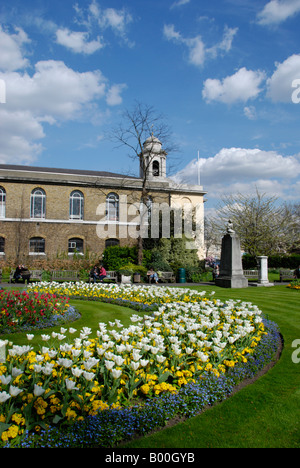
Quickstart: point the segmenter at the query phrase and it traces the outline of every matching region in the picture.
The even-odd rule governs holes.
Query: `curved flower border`
[[[71,343],[59,344],[66,338],[64,329],[53,338],[59,342],[57,348],[43,347],[40,353],[34,353],[29,347],[14,347],[10,350],[9,365],[0,366],[1,393],[0,401],[6,410],[0,417],[0,431],[2,423],[2,439],[9,444],[22,435],[21,445],[38,443],[32,435],[32,429],[39,427],[40,432],[47,425],[47,438],[52,431],[51,426],[72,422],[72,429],[68,429],[63,437],[65,446],[86,446],[90,445],[110,446],[135,434],[143,434],[156,427],[161,426],[176,414],[191,416],[206,406],[229,395],[233,385],[242,380],[249,371],[254,372],[259,368],[257,356],[263,352],[264,360],[272,358],[278,346],[278,341],[270,323],[263,322],[260,310],[251,304],[238,301],[228,301],[224,303],[191,290],[181,290],[174,288],[139,288],[135,290],[138,300],[149,306],[160,303],[153,314],[142,317],[134,314],[131,318],[132,325],[126,328],[116,320],[110,323],[110,331],[106,324],[99,324],[98,339],[89,339],[90,329],[82,329],[80,338]],[[126,300],[133,300],[132,292],[125,288],[95,288],[91,294],[108,295],[112,291],[116,300],[123,291]],[[144,395],[157,396],[139,405],[124,409],[123,404]],[[121,416],[132,423],[130,432],[124,433],[127,423],[116,430],[115,421]],[[87,426],[97,425],[97,441],[88,439]],[[29,384],[23,375],[31,369],[30,391],[23,391],[22,385]],[[15,411],[14,402],[22,398],[23,412]],[[84,434],[84,442],[79,442],[75,434]],[[98,428],[105,423],[109,430]],[[39,445],[44,440],[39,433]],[[50,288],[59,287],[51,283]],[[108,407],[110,411],[99,411]]]

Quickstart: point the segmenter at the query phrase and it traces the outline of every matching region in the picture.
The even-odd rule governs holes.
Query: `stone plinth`
[[[258,282],[253,285],[256,286],[264,286],[268,287],[270,286],[274,286],[274,283],[270,283],[268,277],[268,257],[266,256],[259,256],[257,257],[258,265],[259,269]]]
[[[237,235],[233,231],[227,233],[222,240],[221,257],[220,272],[219,277],[215,280],[216,285],[221,287],[228,288],[244,288],[248,287],[248,281],[243,274],[242,262],[241,257],[240,241]]]

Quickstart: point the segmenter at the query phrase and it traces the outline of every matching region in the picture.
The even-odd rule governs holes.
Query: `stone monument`
[[[244,288],[248,287],[248,281],[243,274],[242,262],[241,257],[240,241],[233,228],[232,220],[229,220],[227,226],[227,232],[222,239],[220,273],[215,282],[217,286],[228,288]]]

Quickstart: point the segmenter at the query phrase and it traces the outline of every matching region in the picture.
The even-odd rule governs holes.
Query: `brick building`
[[[140,177],[131,177],[113,173],[84,170],[62,169],[9,165],[0,165],[0,259],[26,263],[31,258],[49,258],[63,252],[71,256],[76,252],[83,255],[86,251],[100,255],[107,245],[133,246],[138,241],[135,232],[140,228],[135,209],[128,210],[129,205],[139,206],[143,186],[146,185],[150,211],[152,202],[171,206],[188,202],[200,208],[200,216],[203,221],[203,197],[205,193],[201,186],[178,186],[166,176],[166,155],[159,140],[152,136],[144,143],[142,157],[145,164],[141,168]]]

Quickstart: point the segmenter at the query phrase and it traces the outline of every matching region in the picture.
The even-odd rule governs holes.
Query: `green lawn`
[[[292,363],[292,354],[295,350],[292,346],[293,341],[300,338],[300,293],[296,290],[291,290],[282,285],[269,288],[223,289],[212,286],[197,287],[198,290],[215,291],[215,297],[223,300],[230,299],[240,299],[257,304],[268,318],[276,322],[279,326],[284,339],[284,349],[280,360],[270,371],[250,386],[246,387],[229,399],[200,415],[185,422],[126,444],[127,448],[187,448],[210,447],[271,447],[300,448],[300,364]],[[106,322],[117,318],[125,324],[129,324],[129,318],[132,312],[129,308],[96,302],[90,302],[74,300],[70,302],[81,312],[82,318],[70,325],[79,330],[84,326],[91,327],[95,335],[99,321]],[[25,334],[15,334],[6,337],[17,344],[28,343]],[[33,344],[37,346],[40,342],[39,335],[45,331],[35,333]]]
[[[279,324],[284,340],[284,349],[280,361],[265,375],[250,386],[246,387],[229,399],[200,415],[180,424],[127,444],[126,447],[169,448],[237,448],[261,448],[268,447],[289,448],[300,447],[300,365],[292,363],[292,354],[295,349],[290,346],[295,339],[300,339],[300,296],[299,291],[289,289],[284,286],[278,286],[270,288],[224,289],[207,286],[203,288],[208,292],[212,290],[216,291],[216,297],[222,299],[237,298],[257,304],[269,318]]]

